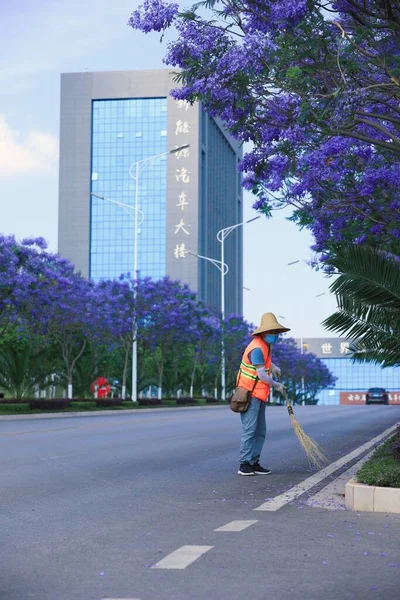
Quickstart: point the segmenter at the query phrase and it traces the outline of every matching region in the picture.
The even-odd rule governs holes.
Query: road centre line
[[[397,424],[386,430],[381,434],[372,439],[350,453],[331,464],[287,491],[269,500],[253,510],[256,511],[276,511],[296,499],[304,493],[315,486],[344,465],[360,455],[374,446],[396,431]]]
[[[215,546],[205,546],[185,545],[168,555],[151,567],[151,568],[162,569],[184,569],[194,562],[201,556],[214,547]]]
[[[227,524],[214,530],[214,532],[240,532],[244,530],[254,524],[258,522],[258,520],[234,520]]]

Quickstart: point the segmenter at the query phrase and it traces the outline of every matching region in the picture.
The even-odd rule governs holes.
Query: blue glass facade
[[[214,120],[206,112],[201,111],[200,198],[200,237],[199,254],[220,259],[221,247],[215,236],[220,229],[243,221],[241,174],[238,169],[238,156]],[[225,261],[229,268],[225,281],[225,314],[243,314],[242,294],[243,278],[243,228],[239,227],[227,237],[224,247]],[[221,305],[221,274],[209,261],[201,260],[199,264],[199,287],[205,302],[220,311]]]
[[[120,203],[134,207],[136,181],[129,176],[129,168],[137,161],[165,152],[167,148],[167,98],[143,98],[100,100],[92,100],[92,143],[91,192]],[[94,280],[117,277],[121,274],[130,273],[133,277],[134,245],[134,210],[125,209],[108,201],[91,196],[90,229],[90,256],[89,275]],[[139,205],[144,217],[138,233],[138,268],[140,275],[158,279],[166,275],[166,156],[146,163],[141,170],[139,180]]]
[[[319,404],[331,405],[340,403],[340,392],[365,392],[372,387],[380,387],[384,388],[388,391],[400,391],[400,368],[390,368],[382,369],[380,366],[366,363],[354,363],[348,358],[321,358],[333,375],[338,378],[334,390],[324,390],[318,394]]]

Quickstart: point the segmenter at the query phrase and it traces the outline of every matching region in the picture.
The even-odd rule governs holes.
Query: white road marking
[[[330,510],[346,510],[345,497],[345,485],[357,472],[361,468],[362,464],[370,458],[373,452],[373,451],[366,455],[359,461],[316,494],[308,499],[305,504],[310,507],[323,508]]]
[[[254,524],[258,522],[258,520],[235,520],[223,526],[213,530],[216,532],[240,532],[244,530]]]
[[[382,433],[345,456],[331,464],[287,491],[264,503],[253,510],[258,511],[276,511],[294,500],[319,483],[324,479],[361,454],[361,453],[370,449],[396,430],[397,424],[386,430]]]
[[[214,547],[215,546],[205,546],[185,545],[165,557],[154,565],[151,568],[168,569],[184,569],[194,562],[201,556]]]
[[[138,598],[110,598],[106,597],[108,598],[102,598],[102,600],[141,600]]]

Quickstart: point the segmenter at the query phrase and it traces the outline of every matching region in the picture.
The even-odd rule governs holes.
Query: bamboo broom
[[[301,426],[295,418],[292,405],[289,400],[285,388],[283,391],[287,408],[292,424],[294,430],[300,443],[304,450],[310,463],[316,468],[319,469],[323,467],[328,461],[321,448],[306,434]]]

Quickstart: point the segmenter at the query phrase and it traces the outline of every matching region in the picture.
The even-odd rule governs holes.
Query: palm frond
[[[347,295],[365,303],[390,307],[400,311],[400,264],[389,258],[383,253],[371,247],[347,246],[335,247],[333,255],[330,261],[341,275],[334,281],[330,288],[333,293],[340,295]]]
[[[352,340],[350,348],[352,359],[361,362],[371,362],[385,367],[400,365],[400,277],[400,265],[396,260],[373,248],[353,246],[335,246],[330,262],[340,274],[330,288],[336,295],[338,311],[326,319],[323,324],[329,330],[343,335]]]

